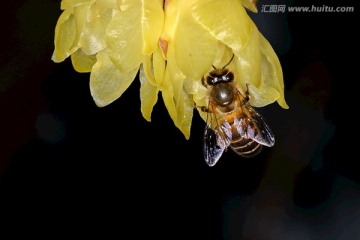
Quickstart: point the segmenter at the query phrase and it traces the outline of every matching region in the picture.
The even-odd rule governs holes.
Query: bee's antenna
[[[223,66],[222,70],[223,69],[229,65],[233,59],[234,57],[234,52],[229,62],[224,66]]]
[[[229,62],[224,66],[221,68],[224,69],[225,68],[230,64],[234,57],[234,52]],[[214,69],[215,71],[217,69],[213,64],[212,66]]]

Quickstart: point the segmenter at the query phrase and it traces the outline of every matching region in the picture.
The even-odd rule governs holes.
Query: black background
[[[174,126],[160,98],[154,109],[151,124],[143,119],[140,112],[139,83],[137,78],[120,99],[104,108],[98,108],[92,100],[89,89],[89,75],[75,72],[69,59],[57,65],[50,60],[53,49],[53,37],[55,25],[60,13],[60,1],[40,0],[10,1],[1,16],[0,95],[0,216],[9,224],[30,234],[43,235],[47,229],[54,235],[75,233],[80,236],[89,236],[110,234],[119,238],[138,239],[142,237],[171,239],[181,237],[188,239],[360,239],[360,180],[357,166],[358,130],[357,110],[358,94],[355,84],[358,79],[358,40],[355,35],[357,11],[354,1],[260,1],[259,5],[284,4],[288,6],[355,6],[355,13],[267,13],[251,14],[260,30],[274,47],[279,56],[284,72],[285,94],[290,110],[283,110],[276,103],[260,109],[276,136],[277,145],[253,159],[242,159],[230,151],[225,153],[217,165],[211,168],[205,164],[202,154],[202,137],[205,124],[195,112],[189,141]]]

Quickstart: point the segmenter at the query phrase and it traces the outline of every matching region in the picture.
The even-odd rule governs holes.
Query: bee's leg
[[[202,107],[199,107],[202,112],[212,113],[210,112],[212,111],[208,108],[204,106],[200,106]]]
[[[248,89],[249,84],[247,83],[246,82],[246,86],[245,97],[244,102],[248,102],[250,100],[249,87]]]
[[[207,85],[204,77],[202,77],[201,81],[203,86],[207,88]]]
[[[194,108],[198,108],[199,109],[203,112],[211,113],[209,112],[211,112],[210,109],[204,106],[197,106],[195,102],[194,103]]]

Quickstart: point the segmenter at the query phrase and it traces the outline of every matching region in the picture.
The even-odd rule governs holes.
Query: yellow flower
[[[140,88],[141,111],[145,119],[151,121],[151,113],[160,92],[170,116],[178,128],[189,139],[195,101],[198,106],[207,106],[207,89],[201,84],[201,78],[215,66],[223,67],[234,53],[235,57],[228,67],[234,73],[236,85],[242,90],[248,85],[251,98],[250,103],[257,108],[277,101],[281,107],[288,108],[284,96],[283,76],[279,60],[271,46],[258,30],[246,12],[244,6],[255,12],[257,11],[255,4],[252,0],[195,0],[191,1],[167,0],[63,0],[61,4],[63,11],[58,21],[55,31],[55,49],[52,60],[59,63],[70,56],[75,70],[82,72],[90,72],[90,89],[95,103],[100,107],[106,106],[121,96],[132,82],[140,69],[141,90]],[[207,117],[201,112],[203,119]]]

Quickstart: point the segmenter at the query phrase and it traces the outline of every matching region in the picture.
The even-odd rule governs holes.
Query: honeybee
[[[206,163],[210,166],[214,166],[229,146],[234,152],[243,157],[248,158],[253,157],[261,152],[263,146],[272,147],[275,142],[274,135],[262,116],[250,105],[248,87],[244,96],[237,88],[234,83],[234,74],[226,68],[234,58],[234,54],[230,61],[224,67],[220,68],[213,67],[214,69],[207,76],[202,78],[202,84],[208,89],[209,99],[207,107],[200,107],[202,111],[207,112],[207,117],[203,142],[203,152]]]

